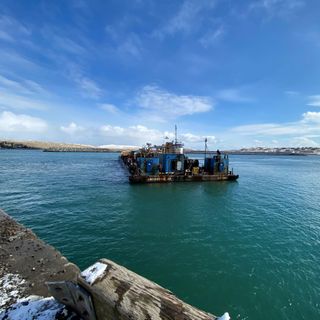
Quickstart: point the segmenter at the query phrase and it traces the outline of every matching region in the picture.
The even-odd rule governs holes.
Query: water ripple
[[[241,175],[237,183],[203,183],[133,186],[128,185],[126,174],[118,163],[116,154],[46,153],[35,151],[1,151],[0,194],[1,206],[21,222],[34,229],[39,236],[58,248],[69,258],[83,268],[102,257],[110,258],[167,287],[187,301],[210,312],[221,314],[228,310],[234,319],[319,319],[320,275],[319,265],[320,257],[320,157],[231,156],[231,161],[235,171]]]

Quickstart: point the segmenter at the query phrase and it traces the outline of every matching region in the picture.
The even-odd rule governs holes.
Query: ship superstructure
[[[176,139],[171,142],[167,142],[160,146],[148,144],[144,147],[135,151],[122,152],[121,159],[128,169],[130,174],[129,179],[130,183],[144,183],[167,182],[180,182],[203,181],[216,181],[235,180],[239,177],[233,173],[233,170],[229,170],[229,158],[227,154],[222,154],[218,149],[215,153],[207,152],[207,141],[205,141],[205,151],[202,165],[198,159],[189,158],[184,152],[183,144],[177,140],[177,134]]]

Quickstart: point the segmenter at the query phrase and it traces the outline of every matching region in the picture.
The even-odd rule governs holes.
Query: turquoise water
[[[118,154],[70,153],[46,153],[35,151],[1,150],[0,155],[0,193],[1,207],[21,222],[31,228],[42,238],[59,249],[72,261],[84,268],[102,257],[111,259],[149,278],[170,289],[181,298],[198,307],[219,315],[228,310],[233,319],[320,319],[320,157],[231,156],[230,160],[236,172],[240,174],[239,182],[196,183],[157,185],[128,185],[126,176],[117,159]]]

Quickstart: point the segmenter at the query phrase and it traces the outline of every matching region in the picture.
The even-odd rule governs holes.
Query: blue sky
[[[320,2],[316,0],[204,0],[166,1],[140,0],[88,1],[82,0],[32,1],[12,1],[2,0],[0,4],[0,137],[10,139],[28,139],[79,143],[95,145],[141,145],[146,142],[162,143],[165,136],[173,138],[174,124],[178,124],[179,138],[189,147],[202,147],[206,136],[211,148],[235,148],[255,146],[319,146],[320,139]]]

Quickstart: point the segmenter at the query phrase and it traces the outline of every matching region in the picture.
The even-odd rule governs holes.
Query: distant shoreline
[[[0,149],[25,150],[39,150],[45,152],[76,152],[109,153],[118,153],[124,150],[135,150],[131,147],[125,148],[125,146],[109,148],[90,146],[78,144],[72,144],[51,142],[31,141],[22,141],[0,140]],[[232,155],[262,155],[285,156],[297,156],[320,155],[320,148],[311,147],[285,148],[265,148],[260,147],[256,148],[250,148],[235,150],[225,150],[222,152]],[[212,154],[216,152],[214,151],[193,150],[186,148],[184,152],[187,154]]]
[[[0,143],[0,149],[24,150],[39,150],[45,152],[97,152],[102,153],[121,152],[121,149],[113,148],[108,148],[89,146],[78,144],[57,143],[53,142],[28,141],[16,141],[2,140]]]
[[[320,154],[310,153],[302,153],[282,152],[253,152],[231,151],[226,150],[220,152],[225,153],[229,155],[264,155],[283,156],[299,156],[316,155],[320,155]],[[204,151],[194,151],[188,152],[188,151],[184,153],[193,154],[205,154],[205,153]],[[207,151],[206,154],[214,154],[217,152],[213,151]]]

